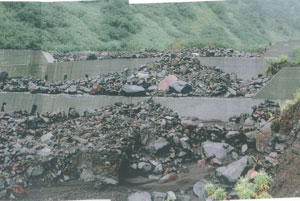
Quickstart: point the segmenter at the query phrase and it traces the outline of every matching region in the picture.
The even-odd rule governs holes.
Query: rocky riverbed
[[[274,168],[279,166],[277,159],[283,151],[286,139],[281,133],[273,134],[271,121],[279,116],[279,105],[269,101],[253,108],[253,112],[233,117],[227,122],[202,122],[195,118],[181,117],[173,111],[150,100],[134,104],[124,104],[120,103],[95,110],[87,110],[82,117],[73,109],[66,113],[59,111],[49,114],[41,114],[31,115],[24,111],[10,113],[0,112],[0,199],[22,199],[33,195],[25,195],[32,184],[51,185],[73,181],[83,181],[98,192],[116,192],[123,188],[119,195],[112,193],[115,200],[124,200],[125,196],[129,201],[146,200],[162,200],[166,197],[178,200],[207,199],[204,187],[206,183],[214,183],[225,188],[234,199],[236,195],[232,188],[239,176],[243,175],[251,168]],[[53,199],[60,199],[57,194]],[[157,192],[161,190],[166,192]]]
[[[113,95],[134,96],[170,96],[174,97],[183,96],[214,97],[251,97],[270,80],[262,75],[258,75],[258,77],[252,80],[243,80],[238,78],[236,74],[229,74],[224,72],[216,67],[211,67],[203,66],[197,58],[183,54],[167,54],[159,61],[143,65],[138,69],[131,71],[126,69],[120,73],[110,73],[93,77],[76,80],[52,82],[33,77],[9,78],[6,72],[2,72],[0,78],[0,91],[13,92],[24,92],[50,94],[58,94],[62,93],[69,94]]]
[[[194,48],[186,49],[178,51],[159,51],[150,49],[146,49],[139,51],[134,52],[124,51],[104,51],[82,52],[56,53],[52,53],[56,63],[57,62],[62,62],[79,61],[92,60],[113,59],[140,58],[148,58],[161,57],[168,54],[174,53],[176,54],[184,52],[190,56],[215,57],[258,57],[262,56],[258,53],[245,52],[236,50],[230,48],[226,48],[210,47],[207,46],[203,48]]]

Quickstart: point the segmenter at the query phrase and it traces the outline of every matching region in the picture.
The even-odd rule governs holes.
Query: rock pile
[[[142,58],[150,58],[161,57],[168,54],[175,53],[175,54],[184,53],[188,56],[214,57],[260,57],[260,54],[240,51],[229,48],[225,48],[211,47],[207,46],[203,48],[194,48],[186,49],[179,51],[159,51],[150,49],[146,49],[139,51],[135,52],[123,51],[104,51],[84,52],[80,52],[58,53],[54,53],[53,56],[56,62],[61,62],[80,61],[91,60],[114,59]]]
[[[197,119],[180,117],[174,112],[151,101],[134,104],[123,104],[119,103],[96,110],[87,110],[82,117],[73,109],[68,110],[68,114],[62,111],[41,115],[31,115],[23,111],[11,113],[0,112],[0,194],[2,199],[8,196],[21,198],[24,192],[23,188],[29,185],[32,181],[39,180],[47,184],[77,179],[90,182],[99,188],[109,185],[115,185],[126,176],[135,175],[147,176],[151,179],[163,183],[175,179],[177,174],[189,171],[184,163],[200,160],[210,161],[212,165],[221,166],[217,171],[219,179],[231,182],[236,180],[236,174],[229,174],[232,168],[243,174],[252,165],[244,146],[252,146],[253,142],[248,140],[246,133],[252,129],[239,124],[243,122],[255,127],[266,121],[263,114],[269,112],[268,106],[277,107],[273,102],[267,102],[256,108],[250,116],[244,115],[232,118],[236,123],[215,124],[207,123],[203,124]]]
[[[158,96],[194,96],[209,97],[213,96],[218,97],[233,97],[242,96],[251,97],[260,88],[265,85],[269,78],[265,77],[261,77],[255,80],[243,81],[233,74],[230,75],[215,67],[210,67],[202,66],[197,58],[181,55],[171,54],[162,58],[160,61],[141,66],[140,68],[132,72],[125,70],[120,73],[110,73],[103,75],[99,75],[95,77],[69,81],[51,82],[37,78],[28,77],[9,79],[7,78],[0,80],[0,90],[10,92],[25,92],[51,94],[58,94],[62,93],[71,94],[110,95],[139,96],[147,96],[151,95]]]

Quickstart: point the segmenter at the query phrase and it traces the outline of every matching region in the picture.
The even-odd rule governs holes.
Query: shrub
[[[215,200],[225,200],[226,198],[226,194],[227,194],[223,188],[220,188],[216,189],[216,187],[212,184],[207,184],[205,187],[206,190],[209,197],[210,196]]]
[[[271,198],[267,191],[269,188],[269,184],[271,183],[272,179],[264,170],[260,170],[255,176],[253,180],[253,182],[250,182],[248,178],[244,177],[239,178],[238,182],[236,184],[234,189],[237,191],[237,194],[240,199],[244,199],[261,198]]]
[[[256,185],[254,183],[250,183],[247,177],[241,177],[238,181],[235,186],[235,190],[237,191],[237,194],[240,199],[250,199],[256,197],[256,192],[255,194],[256,189]]]
[[[271,176],[270,176],[263,170],[262,170],[258,172],[254,178],[254,183],[256,186],[257,190],[261,191],[265,191],[268,190],[269,186],[269,184],[270,184],[272,180]]]
[[[212,196],[213,199],[218,200],[225,200],[226,198],[226,194],[227,194],[223,188],[218,188],[214,193]]]
[[[289,59],[287,55],[282,55],[278,58],[280,59],[275,60],[271,60],[268,62],[268,66],[266,70],[266,73],[272,75],[273,75],[280,71],[280,70],[283,66],[285,64],[289,63]]]
[[[213,194],[216,190],[215,186],[213,184],[209,184],[205,186],[205,188],[207,192],[207,193],[209,196]]]

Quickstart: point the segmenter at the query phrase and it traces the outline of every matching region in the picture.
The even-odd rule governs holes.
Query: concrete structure
[[[200,62],[202,65],[209,66],[216,66],[221,69],[225,72],[230,74],[231,73],[235,73],[237,74],[239,78],[241,78],[245,80],[255,78],[257,78],[258,74],[265,74],[265,69],[267,66],[267,60],[263,58],[243,58],[221,57],[199,57]]]
[[[99,95],[95,96],[87,95],[69,95],[65,94],[55,95],[40,94],[20,93],[4,93],[0,93],[0,105],[4,107],[4,111],[10,111],[25,110],[30,112],[36,108],[36,111],[40,113],[53,112],[60,110],[67,111],[71,108],[75,108],[81,114],[88,108],[94,109],[120,102],[127,103],[136,103],[147,99],[150,97],[134,97],[112,96]],[[153,97],[154,101],[168,107],[173,110],[184,116],[198,117],[199,119],[206,120],[216,119],[217,120],[228,120],[229,117],[243,113],[247,113],[251,111],[251,107],[260,103],[264,100],[243,99],[233,98],[206,98],[184,97],[180,98],[162,97]]]
[[[6,71],[8,72],[10,77],[14,77],[29,76],[29,75],[38,77],[42,77],[44,70],[44,66],[47,66],[48,62],[48,61],[44,56],[43,52],[39,51],[19,50],[0,50],[0,71]]]
[[[271,58],[278,57],[281,55],[285,55],[289,56],[290,59],[295,59],[295,48],[297,48],[300,44],[300,40],[293,40],[289,41],[279,42],[269,47],[268,46],[267,52],[262,56]]]
[[[86,61],[53,63],[54,59],[50,53],[38,51],[16,50],[0,50],[0,70],[8,72],[10,77],[30,76],[34,76],[49,80],[79,79],[88,76],[93,76],[101,74],[105,74],[111,72],[120,72],[127,68],[132,69],[140,67],[143,64],[159,60],[159,58],[153,58],[119,59],[100,60]],[[253,77],[257,77],[258,74],[263,74],[267,63],[265,59],[261,58],[245,58],[203,57],[199,57],[201,64],[208,66],[217,66],[227,73],[236,73],[241,79],[250,79]]]
[[[294,94],[296,91],[300,86],[300,68],[298,67],[286,67],[281,70],[272,78],[270,82],[257,93],[255,97],[257,99],[278,99],[283,100],[288,99],[292,99]]]
[[[158,58],[147,58],[119,59],[101,60],[89,61],[69,62],[53,63],[54,60],[51,54],[44,52],[38,51],[16,50],[0,50],[0,71],[7,71],[10,77],[33,76],[49,80],[77,79],[82,78],[86,76],[93,76],[106,73],[113,72],[120,72],[127,68],[132,69],[137,68],[146,63],[158,60]]]

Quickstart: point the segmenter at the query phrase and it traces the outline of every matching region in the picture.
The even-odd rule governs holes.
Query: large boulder
[[[201,144],[204,151],[205,156],[208,158],[216,157],[217,159],[221,160],[225,160],[230,154],[234,149],[233,147],[226,143],[221,143],[209,142],[205,142]]]
[[[224,182],[232,184],[236,182],[240,176],[246,172],[250,167],[249,160],[251,159],[247,156],[245,156],[240,159],[240,160],[233,162],[226,166],[220,167],[216,169],[216,176],[221,180]]]
[[[181,93],[185,94],[191,92],[192,90],[192,86],[186,82],[182,81],[174,81],[176,82],[172,82],[169,87],[169,92],[172,93]]]
[[[144,96],[146,95],[146,91],[143,87],[135,85],[125,85],[121,90],[121,94],[125,96]]]

